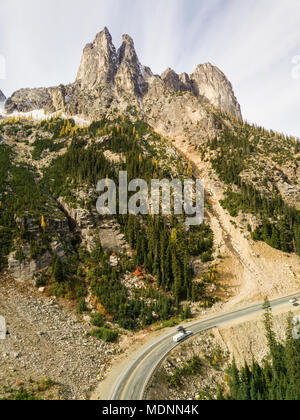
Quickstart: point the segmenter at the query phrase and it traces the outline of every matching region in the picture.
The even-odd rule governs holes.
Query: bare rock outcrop
[[[8,271],[12,278],[13,278],[19,282],[25,282],[34,280],[36,274],[41,270],[47,269],[51,265],[52,259],[52,254],[47,250],[44,254],[34,259],[26,258],[23,260],[19,260],[16,256],[15,252],[10,254],[8,258]],[[22,251],[25,252],[25,247]]]
[[[70,234],[68,219],[61,212],[59,217],[47,218],[47,231],[52,233],[54,239],[48,249],[42,249],[42,240],[40,236],[40,222],[39,218],[34,218],[29,216],[18,218],[17,216],[16,221],[20,229],[26,231],[28,235],[34,236],[36,241],[36,248],[35,252],[32,252],[31,246],[28,242],[24,241],[21,243],[15,243],[14,251],[9,254],[8,259],[8,272],[12,278],[20,282],[24,282],[31,281],[35,283],[36,276],[42,271],[47,270],[51,264],[53,254],[57,254],[61,258],[65,257],[64,241],[69,240]]]
[[[52,88],[48,89],[49,94],[50,94],[53,107],[55,111],[61,110],[62,112],[65,108],[66,102],[66,90],[65,86],[61,85],[60,86],[56,88]]]
[[[236,118],[241,119],[242,117],[240,105],[238,103],[233,91],[232,85],[221,70],[209,63],[198,65],[194,73],[190,76],[197,96],[206,98],[213,106],[232,115]]]
[[[57,87],[31,89],[27,88],[26,89],[22,89],[16,92],[9,98],[7,100],[5,104],[5,109],[8,114],[15,112],[30,112],[34,110],[38,110],[43,109],[47,112],[65,111],[65,106],[68,101],[68,95],[74,90],[71,85],[67,86],[61,85]]]
[[[117,62],[118,62],[116,50],[112,42],[112,38],[107,28],[103,28],[105,29],[97,35],[93,43],[87,44],[84,49],[78,73],[77,75],[76,82],[80,84],[82,88],[92,89],[94,87],[100,84],[113,83],[117,68]]]
[[[168,68],[161,76],[161,78],[167,87],[177,92],[182,91],[189,91],[193,92],[192,84],[191,83],[188,75],[185,73],[179,76],[175,71],[170,68]]]
[[[76,225],[76,228],[80,234],[82,239],[88,250],[90,253],[94,249],[95,245],[94,237],[92,233],[94,228],[94,219],[92,214],[88,210],[77,207],[72,207],[72,205],[67,203],[62,197],[58,197],[58,201],[70,221]]]
[[[3,115],[4,114],[4,110],[5,106],[6,97],[0,89],[0,115]]]
[[[39,88],[33,89],[25,88],[27,89],[22,89],[15,92],[11,97],[6,100],[5,108],[7,113],[13,113],[14,111],[23,112],[29,112],[36,109],[44,109],[48,108],[51,102],[51,98],[47,88]]]
[[[134,43],[132,39],[129,35],[123,35],[122,41],[122,45],[118,51],[119,66],[116,77],[116,86],[118,93],[122,93],[122,89],[126,92],[132,93],[138,97],[142,97],[147,90],[148,86],[148,80],[152,78],[153,75],[150,69],[141,65],[135,50]]]
[[[5,102],[6,98],[6,97],[2,91],[0,89],[0,102]]]

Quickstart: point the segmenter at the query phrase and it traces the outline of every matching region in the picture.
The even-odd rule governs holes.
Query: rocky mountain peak
[[[124,91],[131,93],[139,97],[143,96],[147,89],[147,79],[152,76],[151,70],[141,65],[136,52],[133,39],[129,35],[125,34],[122,38],[122,44],[118,51],[118,59],[119,67],[115,79],[116,87],[119,92]]]
[[[127,34],[123,34],[122,37],[122,43],[134,47],[134,42],[131,36]]]
[[[96,35],[95,40],[98,41],[98,39],[100,43],[104,41],[105,41],[109,44],[111,43],[112,45],[112,37],[107,27],[103,27],[105,28],[97,34]]]
[[[235,117],[240,119],[242,118],[240,106],[237,101],[231,84],[223,72],[215,66],[210,63],[205,63],[197,66],[197,67],[193,74],[190,76],[196,95],[208,99],[211,104],[217,108],[229,113]]]
[[[118,53],[119,65],[120,65],[125,61],[126,61],[128,65],[136,66],[139,62],[135,49],[133,40],[130,36],[126,34],[122,36],[122,44],[118,51]]]
[[[189,76],[185,73],[179,76],[173,69],[169,68],[161,75],[161,78],[167,87],[178,92],[179,91],[192,91],[192,87],[190,83]]]
[[[161,78],[164,80],[170,76],[178,77],[177,73],[172,69],[169,67],[165,70],[166,71],[162,73]]]
[[[89,88],[93,88],[95,85],[100,84],[112,83],[117,70],[117,55],[115,47],[112,42],[112,38],[107,28],[104,28],[104,30],[97,34],[93,43],[88,43],[84,49],[79,70],[77,75],[76,82],[81,84],[82,87]]]
[[[5,104],[6,98],[2,91],[0,89],[0,115],[3,115],[4,111],[4,106]]]
[[[4,102],[6,99],[6,97],[0,89],[0,102]]]
[[[210,103],[215,107],[227,112],[236,118],[241,118],[241,110],[233,91],[232,86],[224,74],[216,67],[209,63],[199,65],[191,76],[186,73],[178,74],[169,67],[161,76],[153,75],[150,68],[142,65],[136,52],[133,39],[127,34],[123,35],[121,47],[117,51],[114,45],[109,31],[106,27],[97,34],[93,42],[86,45],[83,52],[75,84],[50,88],[30,89],[17,91],[6,101],[5,108],[8,113],[15,111],[27,112],[34,109],[44,109],[50,112],[63,111],[70,115],[78,115],[87,119],[97,119],[114,115],[118,112],[123,113],[128,109],[135,109],[135,114],[146,119],[155,126],[165,126],[165,121],[174,122],[174,132],[181,127],[183,123],[192,118],[192,122],[197,122],[206,116],[201,103]],[[190,95],[182,95],[181,92],[190,92]],[[186,109],[186,117],[182,110]],[[153,117],[156,111],[157,117]],[[165,114],[161,112],[164,108]]]
[[[187,85],[191,83],[189,76],[187,73],[183,73],[179,75],[179,77],[182,83],[183,83]]]

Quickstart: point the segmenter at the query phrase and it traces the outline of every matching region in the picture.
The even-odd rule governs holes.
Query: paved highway
[[[112,391],[111,400],[123,400],[127,401],[136,400],[142,400],[147,385],[156,368],[161,361],[171,350],[181,343],[174,343],[172,339],[176,332],[175,328],[174,331],[163,338],[142,352],[140,356],[136,358],[132,364],[124,374],[119,378],[115,387]],[[223,314],[185,325],[186,328],[196,334],[208,329],[233,321],[236,322],[249,315],[258,314],[263,311],[261,303]],[[290,299],[294,298],[300,298],[300,294],[290,295],[290,296],[274,300],[271,303],[272,308],[278,308],[288,304]],[[291,309],[293,308],[291,304]]]

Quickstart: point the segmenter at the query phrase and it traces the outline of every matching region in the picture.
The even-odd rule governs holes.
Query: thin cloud
[[[96,33],[106,26],[110,29],[116,46],[120,45],[122,33],[128,33],[134,38],[138,54],[143,64],[150,66],[154,72],[160,74],[169,66],[178,72],[192,72],[198,64],[209,61],[218,66],[228,77],[232,83],[246,119],[280,131],[300,136],[300,121],[298,116],[300,92],[300,81],[292,78],[292,57],[300,54],[300,0],[254,0],[250,1],[232,0],[119,0],[52,0],[48,2],[37,0],[1,0],[0,54],[6,57],[7,80],[0,80],[0,87],[7,95],[22,87],[46,86],[74,82],[84,44],[93,40]]]

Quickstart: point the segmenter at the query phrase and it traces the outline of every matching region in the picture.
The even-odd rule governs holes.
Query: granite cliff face
[[[209,63],[198,65],[195,71],[191,76],[193,86],[196,96],[206,98],[214,107],[225,111],[237,118],[241,118],[241,110],[233,91],[232,85],[223,73],[216,67]]]
[[[86,45],[84,49],[76,81],[80,86],[82,88],[91,89],[100,84],[108,84],[113,83],[117,69],[117,62],[118,62],[116,50],[112,42],[111,35],[106,27],[101,33],[97,34],[94,42]]]
[[[0,89],[0,102],[4,102],[6,99],[6,98],[2,91]]]
[[[2,91],[0,89],[0,114],[1,116],[4,112],[4,107],[6,99],[6,98]]]
[[[213,116],[207,114],[207,104],[226,112],[238,119],[242,118],[240,107],[234,94],[232,86],[224,74],[217,68],[210,64],[199,65],[191,76],[186,73],[179,75],[173,70],[169,68],[161,76],[153,74],[150,68],[143,66],[139,61],[132,38],[128,35],[123,35],[121,48],[116,50],[109,32],[106,28],[96,36],[94,42],[86,45],[84,49],[76,81],[69,85],[49,88],[29,89],[23,89],[16,92],[7,101],[5,107],[8,114],[17,111],[26,112],[36,109],[44,109],[49,112],[62,111],[69,115],[77,115],[91,120],[105,117],[112,118],[124,113],[131,113],[134,117],[146,119],[149,124],[164,134],[181,135],[187,130],[193,130],[190,126],[196,123],[206,126],[213,125]]]
[[[129,93],[133,93],[136,97],[140,98],[144,95],[148,88],[148,82],[153,76],[151,70],[141,65],[138,58],[134,47],[134,43],[131,37],[127,35],[123,35],[122,41],[122,45],[118,51],[118,61],[119,67],[116,76],[116,87],[118,94],[122,94],[122,90]]]
[[[189,77],[186,73],[179,75],[173,70],[169,67],[161,76],[162,81],[164,82],[165,86],[177,92],[189,91],[194,93],[193,86]]]

